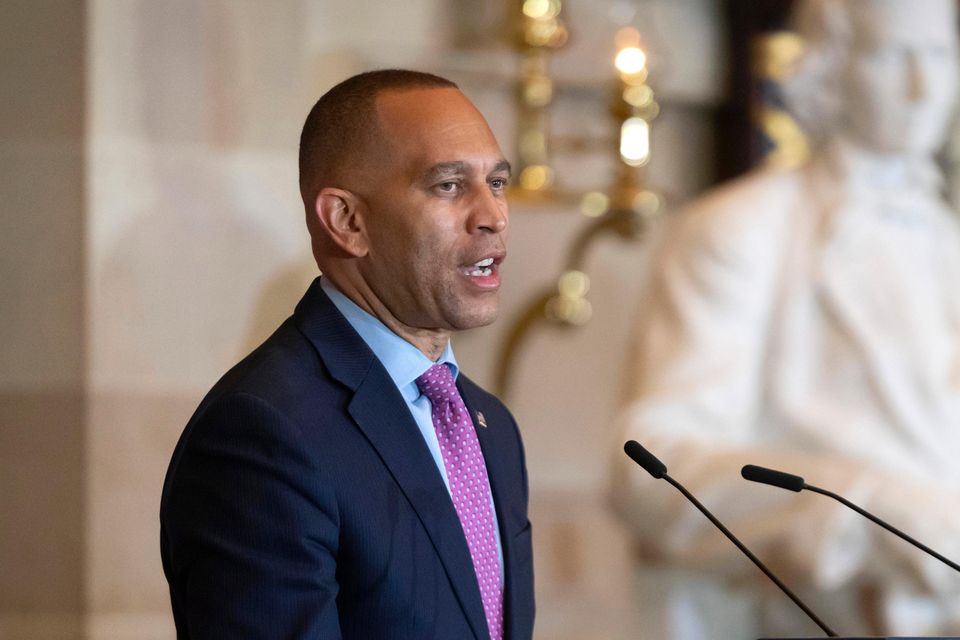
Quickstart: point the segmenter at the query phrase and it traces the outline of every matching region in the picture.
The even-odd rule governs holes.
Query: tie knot
[[[424,373],[416,379],[417,385],[421,392],[430,400],[432,404],[442,401],[449,401],[459,395],[454,379],[449,367],[445,364],[437,364],[432,366]]]

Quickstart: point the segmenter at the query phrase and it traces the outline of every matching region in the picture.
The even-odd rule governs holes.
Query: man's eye
[[[508,183],[507,179],[503,178],[495,178],[490,181],[490,186],[497,190],[505,189]]]
[[[441,192],[450,193],[456,191],[459,186],[457,182],[453,181],[438,183],[437,187]]]

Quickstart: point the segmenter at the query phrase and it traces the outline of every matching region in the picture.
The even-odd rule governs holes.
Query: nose
[[[508,225],[508,206],[503,197],[495,194],[485,185],[477,194],[473,201],[469,224],[471,233],[477,232],[498,234],[504,232]]]
[[[920,101],[926,97],[929,91],[928,80],[924,66],[924,62],[921,58],[921,54],[915,52],[911,52],[908,57],[907,82],[908,96],[913,101]]]

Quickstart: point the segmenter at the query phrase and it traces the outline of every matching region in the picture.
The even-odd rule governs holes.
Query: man
[[[162,553],[179,638],[530,639],[534,614],[531,543],[524,455],[517,426],[503,405],[459,373],[448,339],[452,332],[488,324],[496,317],[508,217],[505,193],[510,170],[485,120],[453,83],[430,74],[387,69],[358,75],[334,87],[314,105],[301,136],[300,181],[314,255],[323,275],[314,282],[291,316],[266,342],[224,376],[203,401],[181,437],[168,472],[161,505]]]
[[[843,634],[919,635],[960,629],[960,582],[951,570],[826,498],[746,484],[738,475],[741,465],[751,463],[787,470],[849,497],[952,558],[960,558],[960,366],[960,236],[940,194],[932,157],[941,142],[955,102],[957,63],[956,6],[952,0],[807,0],[796,5],[808,50],[788,94],[797,114],[813,133],[816,151],[809,164],[793,171],[762,170],[708,194],[676,215],[661,248],[638,327],[634,398],[623,414],[624,434],[645,444],[790,584],[809,597],[819,615]],[[818,630],[706,521],[668,487],[655,484],[624,457],[618,470],[618,506],[651,562],[671,569],[656,590],[670,601],[659,608],[662,623],[677,639],[811,635]]]

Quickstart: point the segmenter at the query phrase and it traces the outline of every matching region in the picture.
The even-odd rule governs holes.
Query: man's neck
[[[343,295],[363,311],[375,318],[392,332],[415,347],[433,361],[437,361],[443,354],[449,342],[450,336],[449,331],[438,329],[421,329],[410,327],[402,322],[366,287],[354,287],[326,273],[322,276]]]

